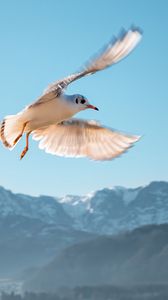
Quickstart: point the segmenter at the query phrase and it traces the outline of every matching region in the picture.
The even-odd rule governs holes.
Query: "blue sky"
[[[117,1],[109,0],[65,0],[61,1],[55,0],[4,1],[0,0],[0,76],[1,98],[0,120],[6,115],[16,113],[33,101],[39,96],[48,83],[65,76],[76,70],[115,34],[116,36],[122,27],[128,28],[133,24],[141,27],[144,33],[142,41],[133,53],[126,59],[111,68],[76,82],[66,92],[84,94],[95,105],[100,108],[99,112],[92,111],[82,112],[78,117],[98,120],[107,126],[133,134],[143,135],[141,141],[132,149],[120,158],[110,162],[103,163],[90,161],[86,159],[68,159],[49,155],[38,149],[38,144],[31,140],[29,152],[23,161],[19,161],[19,156],[24,146],[24,141],[19,143],[15,149],[11,152],[0,146],[0,161],[1,171],[0,185],[15,191],[37,195],[42,194],[56,195],[75,194],[81,194],[101,188],[115,185],[134,186],[143,185],[153,180],[168,180],[168,123],[167,119],[168,105],[168,36],[167,32],[168,24],[167,12],[168,8],[168,2],[163,0],[140,0],[122,0]]]

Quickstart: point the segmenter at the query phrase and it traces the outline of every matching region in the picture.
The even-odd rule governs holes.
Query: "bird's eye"
[[[86,102],[83,98],[81,101],[81,104],[84,104]]]
[[[76,102],[78,105],[78,98],[76,98]]]

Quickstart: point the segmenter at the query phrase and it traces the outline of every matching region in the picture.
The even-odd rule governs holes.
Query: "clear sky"
[[[141,27],[144,33],[142,41],[132,54],[118,64],[93,76],[86,77],[74,83],[66,92],[84,94],[90,102],[100,108],[100,112],[92,111],[82,112],[78,117],[98,120],[107,126],[133,134],[143,135],[141,141],[127,153],[120,158],[109,162],[95,162],[84,159],[72,159],[56,157],[39,150],[37,142],[31,140],[30,149],[26,157],[21,162],[18,157],[24,146],[24,142],[20,142],[15,149],[11,152],[0,145],[0,185],[17,192],[29,193],[34,195],[45,194],[51,195],[82,194],[101,188],[117,185],[122,185],[131,187],[146,184],[153,180],[168,180],[168,54],[168,1],[160,0],[91,0],[61,0],[32,0],[26,1],[20,0],[0,1],[0,85],[1,89],[0,108],[0,120],[6,115],[16,113],[39,96],[48,83],[65,76],[76,70],[93,54],[111,38],[113,34],[117,35],[122,26],[127,29],[133,24]]]

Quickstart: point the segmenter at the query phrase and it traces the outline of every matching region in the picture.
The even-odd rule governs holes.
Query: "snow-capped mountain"
[[[153,182],[146,186],[130,189],[122,187],[108,188],[103,189],[82,198],[70,196],[60,200],[66,212],[73,218],[75,228],[81,229],[86,231],[104,234],[112,234],[127,230],[131,230],[142,225],[168,223],[168,182]]]
[[[58,202],[56,198],[51,197],[47,196],[43,196],[35,197],[22,194],[15,194],[1,187],[0,188],[0,217],[4,217],[13,215],[17,216],[22,216],[27,217],[33,219],[38,219],[49,224],[55,224],[61,227],[62,226],[72,226],[73,221],[69,215],[65,211],[60,203]]]
[[[133,188],[131,189],[122,187],[106,188],[89,194],[84,196],[76,196],[70,195],[60,198],[56,198],[45,196],[34,197],[20,194],[15,194],[0,187],[0,218],[5,218],[8,216],[21,216],[33,219],[38,219],[47,224],[53,224],[60,228],[68,228],[102,234],[112,234],[127,230],[131,230],[137,227],[148,224],[155,224],[168,223],[168,182],[162,182],[153,182],[144,187]]]

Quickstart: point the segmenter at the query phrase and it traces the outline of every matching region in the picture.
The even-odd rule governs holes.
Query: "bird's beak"
[[[87,105],[88,110],[89,108],[92,109],[99,111],[100,110],[96,107],[90,104]]]

